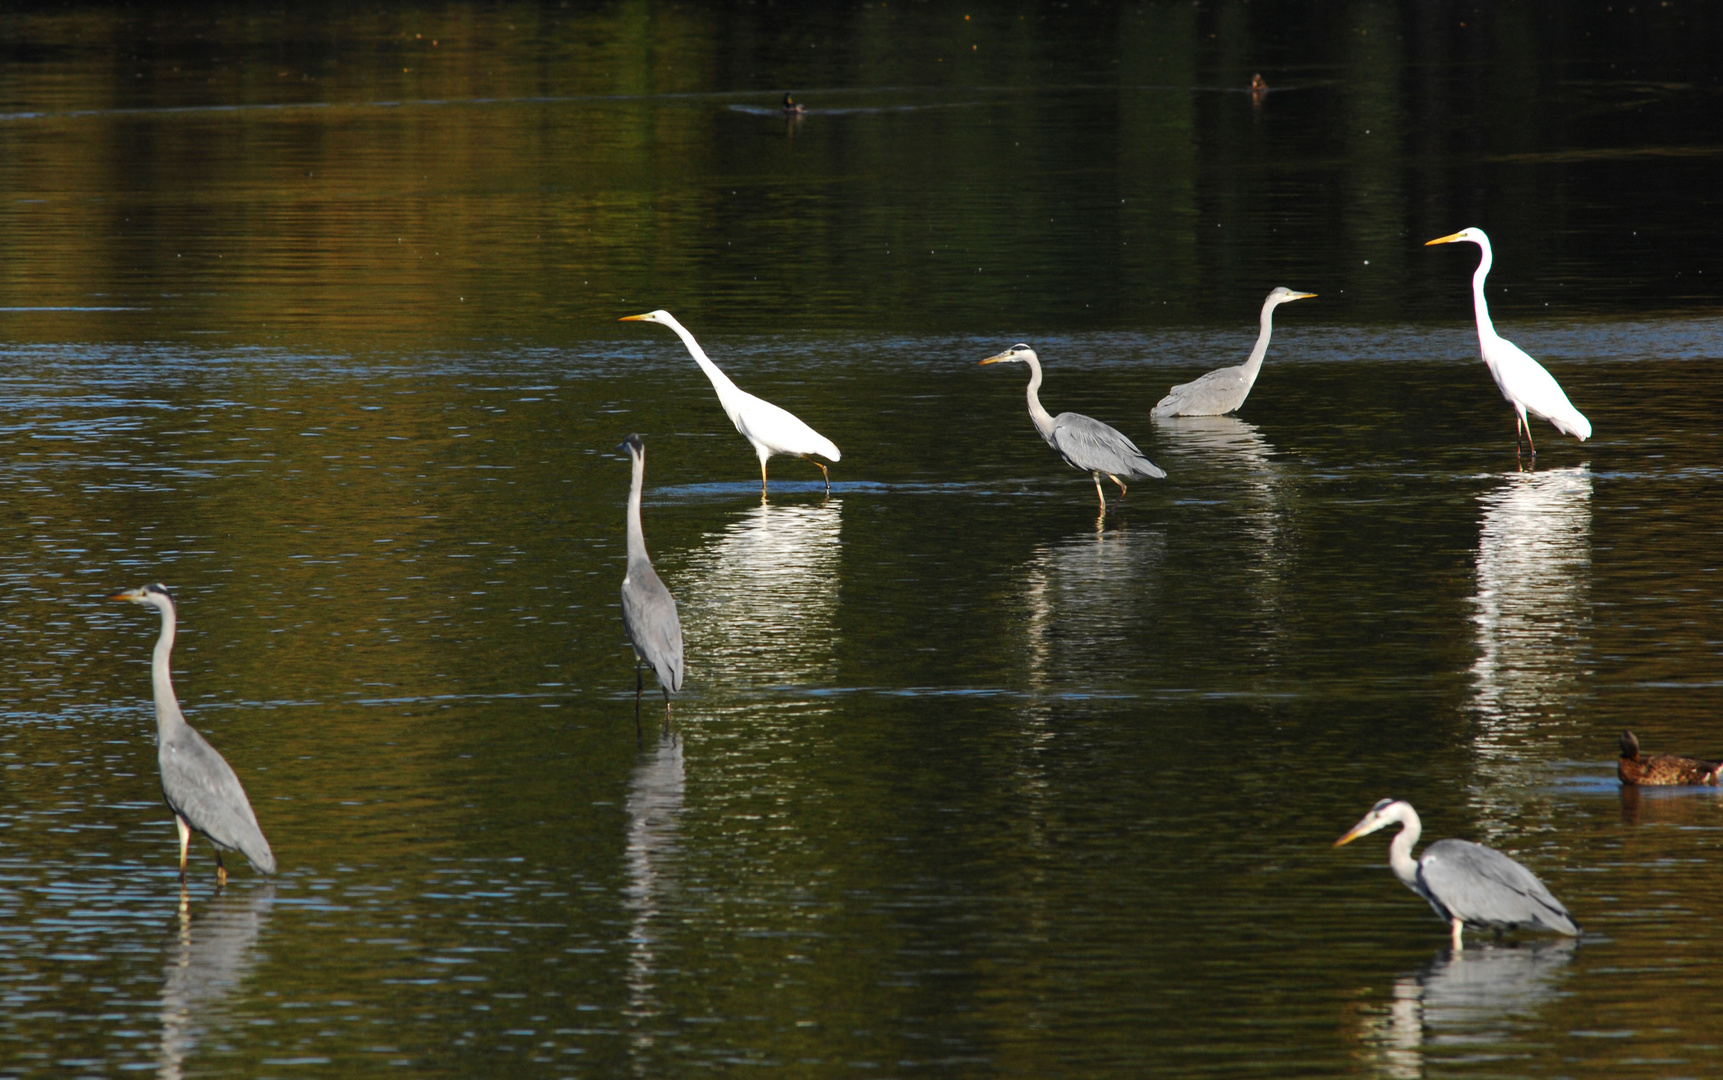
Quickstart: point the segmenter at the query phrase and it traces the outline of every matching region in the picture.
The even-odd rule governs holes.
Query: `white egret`
[[[821,469],[828,493],[830,489],[829,473],[825,465],[808,456],[817,453],[835,463],[841,459],[841,453],[833,443],[790,412],[740,389],[713,363],[690,332],[667,311],[657,310],[645,314],[624,317],[619,321],[645,321],[666,325],[680,337],[694,359],[711,382],[725,411],[738,431],[751,442],[760,460],[763,498],[767,488],[766,460],[777,453],[802,457]]]
[[[1154,417],[1222,415],[1240,408],[1248,396],[1261,370],[1272,332],[1272,315],[1274,308],[1283,303],[1317,296],[1277,287],[1267,296],[1259,317],[1259,336],[1246,362],[1242,365],[1223,368],[1208,373],[1191,382],[1174,386],[1152,411]]]
[[[1022,362],[1029,367],[1031,375],[1026,394],[1029,413],[1038,432],[1072,467],[1092,472],[1101,511],[1105,514],[1106,504],[1099,478],[1104,474],[1118,485],[1122,496],[1127,489],[1120,477],[1164,478],[1167,474],[1147,458],[1130,439],[1114,428],[1090,417],[1072,412],[1051,416],[1040,403],[1037,393],[1043,378],[1037,355],[1028,345],[1020,343],[1008,350],[980,361],[981,366],[1002,362]]]
[[[1497,334],[1488,312],[1484,289],[1485,280],[1492,264],[1492,251],[1488,237],[1481,229],[1470,227],[1456,233],[1429,241],[1425,246],[1464,241],[1476,243],[1481,250],[1481,257],[1473,277],[1474,310],[1482,357],[1505,399],[1514,407],[1516,414],[1516,455],[1520,430],[1524,430],[1528,446],[1535,457],[1527,413],[1544,418],[1559,431],[1586,441],[1593,431],[1589,420],[1573,406],[1556,380],[1537,360]]]
[[[1454,949],[1460,949],[1463,926],[1503,929],[1517,927],[1540,928],[1571,936],[1581,932],[1567,911],[1530,870],[1506,855],[1470,841],[1448,839],[1432,843],[1416,861],[1410,854],[1421,834],[1421,821],[1412,806],[1403,800],[1382,799],[1355,826],[1332,845],[1336,848],[1394,823],[1403,825],[1390,844],[1390,866],[1398,878],[1410,889],[1427,900],[1440,918],[1450,925]]]

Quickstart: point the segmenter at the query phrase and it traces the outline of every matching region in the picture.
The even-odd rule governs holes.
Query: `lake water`
[[[798,1075],[1671,1077],[1712,1074],[1719,1047],[1723,801],[1714,790],[1618,790],[1615,737],[1630,726],[1648,751],[1720,756],[1722,276],[1716,23],[1687,5],[1575,15],[1534,6],[1160,4],[988,10],[898,2],[805,12],[645,5],[0,12],[0,506],[12,541],[0,551],[0,1076],[659,1076],[757,1071]],[[157,620],[106,595],[158,579],[179,599],[176,682],[188,715],[240,773],[282,868],[272,882],[241,866],[221,892],[200,839],[183,899],[156,777],[147,667]],[[1586,931],[1579,940],[1479,935],[1457,956],[1425,904],[1391,877],[1382,835],[1333,852],[1329,844],[1384,795],[1412,800],[1427,831],[1496,845],[1538,872]],[[632,660],[618,619],[629,430],[647,440],[646,539],[682,614],[689,674],[668,736],[653,696],[636,743]],[[1582,445],[1535,421],[1536,470],[1517,467],[1511,414],[1477,358],[1467,287],[1476,249],[1421,244],[1473,224],[1497,242],[1489,294],[1499,329],[1549,366],[1597,431]],[[1021,339],[1047,364],[1043,401],[1116,423],[1168,471],[1097,516],[1093,487],[1034,436],[1019,368],[975,364]],[[762,503],[753,455],[674,336],[619,315],[671,309],[742,386],[795,411],[844,449],[828,497],[811,465],[778,457]],[[1246,356],[1263,296],[1277,284],[1320,294],[1282,309],[1265,372],[1239,417],[1150,422],[1168,386]]]

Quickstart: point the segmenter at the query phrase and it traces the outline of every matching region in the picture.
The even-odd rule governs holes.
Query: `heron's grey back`
[[[1236,409],[1244,403],[1251,387],[1245,376],[1243,366],[1232,366],[1207,373],[1191,382],[1174,386],[1152,411],[1152,416],[1163,417],[1178,415],[1221,415]]]
[[[621,592],[624,628],[638,655],[652,667],[661,684],[672,693],[680,692],[684,674],[683,644],[676,602],[647,560],[631,560]]]
[[[1066,412],[1058,415],[1054,420],[1050,441],[1073,467],[1123,477],[1165,478],[1165,472],[1148,459],[1130,439],[1109,425],[1081,414]]]
[[[1493,926],[1535,925],[1572,936],[1580,931],[1565,908],[1532,872],[1509,857],[1493,849],[1467,841],[1449,839],[1430,845],[1420,858],[1420,876],[1431,895],[1455,915],[1469,923]]]
[[[194,829],[221,847],[241,852],[261,873],[274,874],[277,865],[237,775],[221,755],[196,730],[185,724],[161,743],[158,753],[164,796],[169,806]]]

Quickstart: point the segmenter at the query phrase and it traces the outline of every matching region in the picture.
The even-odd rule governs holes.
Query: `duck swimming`
[[[1642,757],[1636,736],[1630,731],[1623,730],[1619,740],[1620,754],[1618,765],[1618,778],[1623,785],[1650,786],[1671,786],[1718,785],[1723,763],[1706,761],[1674,755],[1654,755]]]

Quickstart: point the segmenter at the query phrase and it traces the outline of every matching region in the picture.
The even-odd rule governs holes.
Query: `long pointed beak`
[[[1008,360],[1011,355],[1008,351],[990,357],[979,362],[979,365],[985,365]]]
[[[1457,241],[1463,239],[1459,233],[1455,233],[1426,242],[1425,246],[1429,246]]]
[[[133,589],[120,592],[109,596],[108,599],[118,601],[130,601],[135,602],[141,599],[143,594],[143,589]]]
[[[1365,822],[1360,822],[1347,833],[1338,839],[1332,844],[1332,848],[1337,848],[1347,844],[1366,833]]]
[[[641,314],[622,317],[617,321],[639,321],[647,319],[647,314]]]
[[[1314,298],[1319,294],[1309,293],[1295,293],[1289,298],[1293,300],[1307,298]]]

